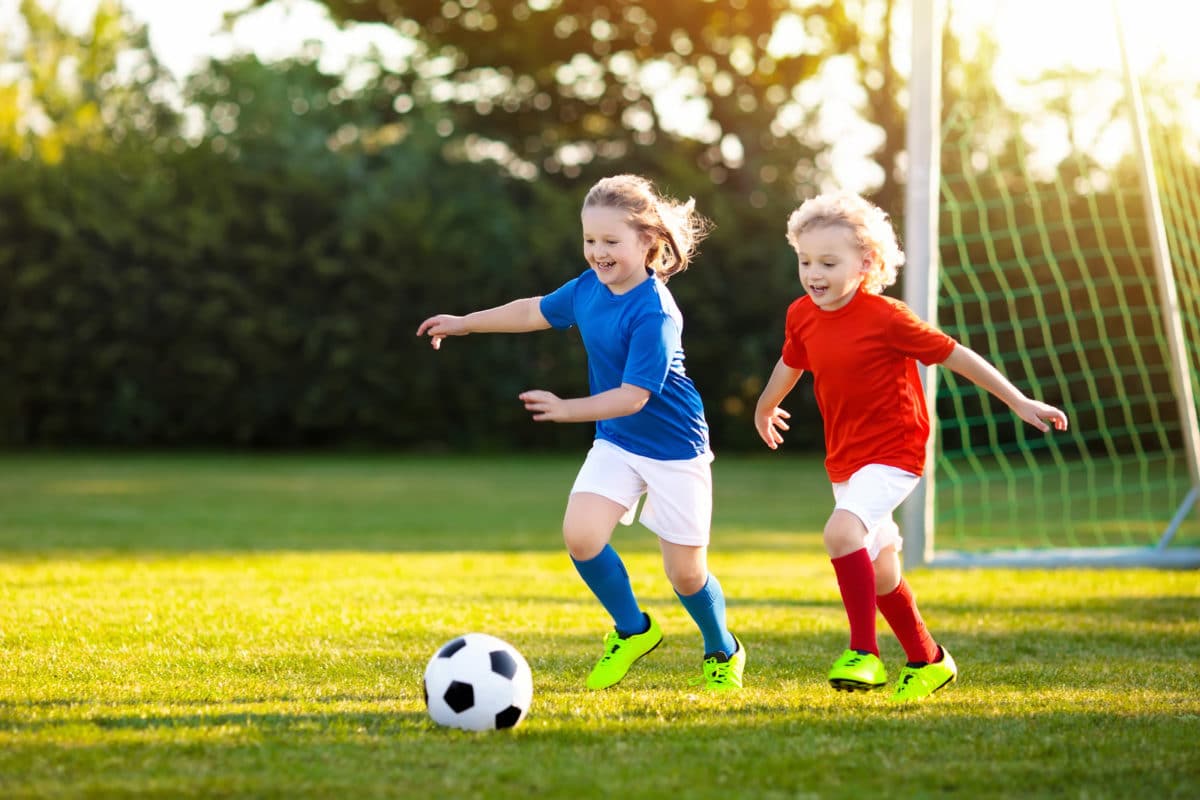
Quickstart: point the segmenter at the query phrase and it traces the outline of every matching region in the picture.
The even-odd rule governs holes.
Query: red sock
[[[930,634],[917,608],[914,595],[906,581],[902,578],[896,589],[889,594],[877,596],[878,607],[904,649],[909,662],[933,662],[937,660],[939,652],[938,646]]]
[[[879,654],[876,635],[876,598],[874,566],[865,548],[831,560],[836,574],[839,587],[850,625],[850,648]]]

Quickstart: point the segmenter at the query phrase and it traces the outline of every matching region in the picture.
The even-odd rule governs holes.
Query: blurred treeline
[[[831,63],[850,67],[859,77],[858,112],[877,134],[875,199],[902,223],[902,84],[891,59],[892,27],[909,25],[890,0],[834,1],[794,11],[787,0],[637,2],[633,0],[325,2],[338,22],[388,22],[413,45],[406,56],[366,53],[343,74],[323,71],[319,43],[287,60],[266,64],[247,54],[208,63],[183,82],[173,80],[150,53],[146,36],[113,1],[102,0],[88,31],[72,34],[37,2],[22,0],[27,40],[3,59],[19,69],[0,72],[0,438],[6,445],[372,446],[457,449],[550,448],[587,442],[591,426],[534,425],[515,398],[520,390],[539,386],[566,396],[586,393],[585,356],[574,332],[481,336],[447,342],[437,354],[413,335],[420,320],[436,312],[459,313],[549,291],[581,271],[578,206],[593,180],[619,171],[645,174],[671,196],[690,197],[717,224],[691,271],[670,282],[684,313],[688,371],[700,388],[719,450],[757,446],[749,414],[778,355],[786,306],[799,290],[783,227],[789,210],[830,180],[833,135],[821,132],[821,75]],[[669,106],[655,103],[655,81],[686,83],[686,95],[708,108],[704,127],[684,132]],[[794,447],[820,447],[821,429],[807,380],[791,399]],[[948,94],[975,92],[989,56],[985,47],[968,63],[950,46]]]

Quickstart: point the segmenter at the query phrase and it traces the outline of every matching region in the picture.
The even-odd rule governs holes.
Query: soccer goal
[[[1200,134],[1182,112],[1198,101],[1194,82],[1175,96],[1169,83],[1138,76],[1117,1],[1093,6],[1056,34],[1065,47],[1039,47],[1030,35],[1056,4],[1023,9],[1020,3],[981,4],[966,0],[914,0],[905,236],[905,300],[921,315],[991,360],[1024,391],[1067,410],[1070,430],[1045,435],[1024,424],[997,400],[947,369],[924,370],[934,428],[925,480],[903,509],[906,564],[938,566],[1117,566],[1200,567],[1200,442],[1196,406],[1200,391]],[[1070,39],[1084,37],[1096,64],[1029,60],[1071,53]],[[1005,40],[1007,29],[1025,34]]]

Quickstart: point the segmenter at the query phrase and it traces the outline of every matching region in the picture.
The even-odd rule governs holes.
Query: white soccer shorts
[[[596,439],[571,489],[571,494],[583,492],[596,494],[616,502],[627,509],[620,523],[631,526],[635,517],[639,499],[646,494],[640,518],[643,525],[667,542],[689,546],[707,546],[710,539],[712,504],[711,452],[684,460],[659,460],[633,454],[605,440]]]
[[[902,548],[902,538],[892,513],[916,487],[921,477],[898,468],[880,464],[870,464],[858,469],[847,481],[832,484],[836,508],[853,513],[867,529],[865,544],[871,561],[875,561],[882,550],[893,544],[898,553]]]

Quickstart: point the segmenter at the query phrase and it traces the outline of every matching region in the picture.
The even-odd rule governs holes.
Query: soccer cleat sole
[[[888,699],[899,707],[904,707],[913,705],[921,702],[931,697],[942,689],[950,685],[956,681],[956,676],[952,676],[944,682],[935,688],[931,690],[928,694],[921,697],[901,700],[898,700],[894,697]]]
[[[828,680],[830,685],[834,690],[853,693],[856,692],[870,692],[884,687],[887,683],[872,684],[853,680],[838,678]]]
[[[630,665],[635,664],[643,658],[655,651],[658,647],[662,645],[665,637],[661,637],[651,648],[641,655],[636,658]]]
[[[948,686],[956,681],[957,675],[953,675],[931,691],[930,694],[931,695],[935,693]]]

